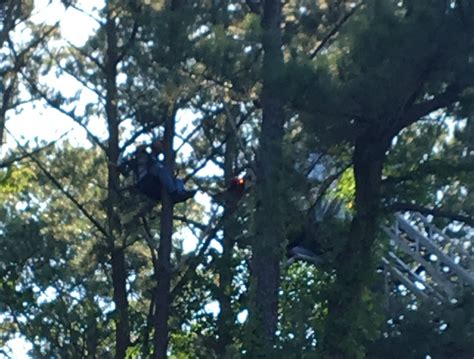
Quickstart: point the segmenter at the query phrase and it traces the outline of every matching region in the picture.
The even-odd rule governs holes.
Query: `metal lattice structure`
[[[459,297],[466,286],[474,286],[474,258],[472,252],[472,245],[469,241],[456,238],[450,238],[433,224],[425,217],[418,213],[413,213],[404,216],[398,213],[390,226],[383,226],[383,229],[390,239],[390,247],[388,252],[382,259],[386,290],[390,290],[391,283],[396,282],[402,284],[420,299],[438,302],[449,302]]]

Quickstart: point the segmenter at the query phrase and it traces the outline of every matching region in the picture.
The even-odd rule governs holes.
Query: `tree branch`
[[[182,289],[187,282],[192,273],[195,273],[195,269],[199,264],[207,249],[217,233],[221,229],[223,222],[223,217],[213,226],[213,218],[211,218],[207,227],[203,232],[202,238],[205,239],[201,247],[198,252],[195,256],[191,257],[187,260],[188,268],[171,291],[171,298],[175,298]]]
[[[174,219],[186,224],[191,225],[201,230],[201,231],[205,231],[208,227],[205,225],[196,221],[189,219],[186,217],[184,216],[176,215],[175,214]]]
[[[203,168],[207,165],[207,164],[217,153],[225,144],[228,140],[233,134],[231,134],[227,133],[223,140],[217,147],[213,147],[211,151],[207,157],[205,158],[201,164],[194,168],[194,170],[184,178],[184,182],[188,181],[191,178]],[[236,128],[238,128],[242,125],[246,118],[247,117],[243,117],[236,125]]]
[[[324,48],[329,41],[335,34],[339,32],[342,27],[350,18],[359,9],[363,3],[363,1],[362,1],[355,6],[345,15],[344,15],[328,34],[324,37],[318,46],[310,52],[309,57],[312,60],[316,57],[319,52],[320,51]]]
[[[76,206],[79,210],[104,236],[109,237],[108,233],[105,229],[87,210],[79,201],[64,188],[61,184],[45,167],[34,155],[29,154],[28,156],[38,167],[55,186]],[[22,152],[26,154],[28,153],[25,149],[8,129],[6,130],[15,141]]]
[[[6,161],[2,162],[0,162],[0,168],[5,168],[10,166],[16,162],[18,162],[24,159],[32,156],[54,145],[55,144],[67,135],[70,131],[71,130],[69,130],[57,139],[40,148],[33,150],[35,151],[28,152],[24,154],[21,156],[15,157]]]
[[[436,217],[441,217],[465,223],[470,226],[474,228],[474,217],[467,215],[454,212],[440,208],[430,208],[410,203],[398,202],[385,206],[384,209],[388,212],[410,211],[414,211],[426,215],[432,215]]]
[[[136,19],[134,22],[132,31],[127,43],[118,49],[118,56],[116,60],[116,65],[122,61],[125,56],[132,46],[136,38],[137,33],[138,29],[138,22]],[[138,16],[137,13],[136,16]]]
[[[383,185],[397,184],[406,181],[417,180],[428,175],[440,175],[445,178],[450,176],[454,176],[460,172],[474,172],[474,161],[461,161],[457,163],[453,162],[446,162],[442,160],[433,160],[420,164],[416,169],[404,175],[400,176],[394,176],[388,177],[382,180]],[[446,175],[447,172],[450,175]]]
[[[45,100],[48,105],[71,119],[85,130],[91,142],[95,144],[105,152],[106,152],[106,146],[103,145],[99,138],[92,133],[88,128],[81,120],[80,118],[75,115],[74,110],[70,111],[65,110],[58,102],[52,99],[43,91],[38,87],[38,85],[25,74],[21,72],[22,75],[34,91],[39,94],[42,99]]]
[[[452,104],[458,100],[458,97],[462,90],[460,87],[455,84],[450,86],[442,93],[429,100],[412,105],[405,113],[399,121],[397,121],[392,132],[393,136],[397,134],[403,129],[409,126],[420,119],[439,109],[446,107]]]
[[[70,70],[60,64],[60,63],[56,58],[55,60],[56,66],[77,81],[83,86],[87,89],[93,92],[97,95],[99,99],[103,100],[105,97],[103,93],[102,93],[97,89],[90,87],[88,83],[85,81],[81,79],[75,74]]]
[[[353,165],[352,161],[343,166],[340,170],[335,173],[324,180],[321,184],[317,194],[315,202],[311,205],[307,211],[308,216],[309,215],[313,209],[317,207],[322,201],[326,192],[334,181],[336,181],[349,167]]]
[[[88,59],[94,63],[97,67],[105,73],[106,72],[105,65],[100,62],[97,58],[93,56],[88,52],[81,48],[73,44],[69,41],[67,41],[68,45],[72,48],[78,52],[84,57]]]

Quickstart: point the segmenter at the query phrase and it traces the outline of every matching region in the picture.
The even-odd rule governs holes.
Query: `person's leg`
[[[172,176],[169,170],[165,167],[158,164],[153,164],[150,168],[149,172],[154,176],[158,177],[162,185],[167,191],[167,192],[171,194],[177,191],[177,187],[175,181]]]
[[[151,176],[153,175],[148,174],[138,182],[138,189],[145,195],[151,199],[158,201],[161,200],[161,183],[160,179],[156,176]]]
[[[179,179],[175,179],[175,183],[176,187],[178,193],[182,193],[186,191],[184,187],[184,183],[183,180]]]
[[[150,169],[150,173],[160,179],[162,185],[167,191],[171,196],[174,203],[184,202],[195,195],[196,191],[188,191],[184,189],[184,182],[181,180],[177,180],[173,178],[171,174],[166,167],[155,164]]]

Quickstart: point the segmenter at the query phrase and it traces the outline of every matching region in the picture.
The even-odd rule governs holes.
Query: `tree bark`
[[[217,320],[217,337],[218,335],[216,350],[217,357],[224,358],[226,354],[227,348],[232,342],[233,334],[235,327],[235,321],[234,314],[231,303],[232,289],[232,282],[234,275],[234,268],[232,263],[233,249],[236,237],[238,233],[237,224],[233,215],[237,205],[238,199],[229,197],[225,201],[224,205],[223,242],[223,252],[218,264],[219,282],[218,299],[220,306],[220,311]],[[224,159],[224,175],[226,187],[230,185],[232,178],[235,176],[234,165],[237,153],[237,148],[235,138],[235,134],[231,123],[232,119],[227,118],[226,123],[226,132],[229,139],[226,144]]]
[[[282,43],[280,26],[281,20],[281,4],[279,0],[265,0],[262,19],[264,56],[262,73],[263,79],[262,98],[262,108],[263,116],[257,167],[257,180],[256,239],[253,245],[252,272],[255,303],[251,317],[254,343],[250,349],[252,357],[268,357],[272,353],[275,333],[277,325],[278,297],[278,290],[280,278],[280,261],[283,255],[283,218],[281,205],[281,182],[282,144],[284,131],[283,127],[284,123],[283,102],[281,95],[281,78],[283,71],[283,62]]]
[[[3,105],[1,109],[0,107],[0,153],[3,146],[4,131],[5,127],[6,118],[5,111],[3,111]]]
[[[156,274],[157,279],[156,300],[156,311],[154,325],[154,350],[155,348],[154,358],[159,359],[165,359],[167,356],[167,349],[169,338],[169,330],[168,323],[171,301],[170,287],[171,279],[171,265],[170,261],[172,245],[173,221],[174,204],[164,186],[162,189],[162,204],[160,228],[160,243],[158,253],[158,271]],[[171,113],[166,117],[164,139],[165,165],[172,174],[174,171],[174,157],[172,145],[174,134],[175,114]]]
[[[169,339],[169,328],[168,321],[172,299],[171,290],[171,277],[172,273],[170,260],[172,245],[174,204],[170,196],[163,186],[161,200],[162,204],[160,222],[160,242],[158,252],[158,271],[156,274],[157,285],[155,299],[156,308],[154,322],[154,335],[153,339],[154,351],[153,357],[156,359],[163,359],[167,358],[167,350]],[[169,65],[172,68],[182,60],[181,46],[177,42],[177,36],[183,31],[187,30],[179,13],[185,5],[184,0],[171,0],[170,7],[171,12],[168,24],[170,30],[168,40],[170,51],[168,55]],[[175,120],[178,102],[176,98],[176,101],[170,105],[166,115],[164,133],[164,145],[165,167],[172,173],[174,173],[175,160],[173,149],[173,140],[175,133]]]
[[[324,357],[333,359],[358,357],[363,350],[363,341],[365,337],[361,330],[360,322],[364,314],[362,298],[363,291],[369,286],[373,272],[372,263],[372,247],[378,231],[377,219],[379,214],[381,179],[386,150],[387,150],[391,141],[385,141],[373,132],[363,136],[356,141],[353,157],[355,182],[355,214],[351,223],[348,241],[337,258],[335,290],[329,298],[328,307],[328,315],[322,343]]]
[[[107,154],[109,163],[108,168],[108,183],[107,212],[109,239],[109,243],[111,247],[111,260],[113,288],[114,289],[113,298],[115,306],[115,321],[116,331],[115,335],[116,359],[124,359],[130,342],[127,289],[126,288],[127,272],[125,256],[125,247],[124,243],[120,241],[121,235],[121,226],[119,217],[115,209],[119,199],[119,175],[115,163],[117,163],[119,155],[119,122],[117,106],[117,61],[118,57],[117,40],[115,20],[112,14],[111,4],[107,3],[107,14],[105,27],[107,40],[106,61],[105,65],[106,91],[106,113],[108,129],[108,136]]]

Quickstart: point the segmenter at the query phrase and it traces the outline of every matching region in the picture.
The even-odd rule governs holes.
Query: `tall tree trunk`
[[[262,20],[264,57],[263,61],[263,74],[262,105],[263,117],[261,133],[259,141],[260,145],[258,156],[257,182],[256,239],[253,245],[252,273],[254,285],[255,307],[251,318],[254,341],[251,357],[267,357],[271,355],[277,323],[278,297],[278,291],[280,276],[280,261],[282,257],[284,236],[282,223],[283,223],[281,196],[281,175],[283,128],[284,123],[283,102],[281,98],[281,78],[283,70],[283,61],[281,32],[280,28],[281,18],[281,4],[279,0],[265,0]]]
[[[0,109],[0,154],[4,143],[4,135],[6,123],[6,115],[9,108],[11,104],[13,93],[15,87],[16,79],[17,74],[12,74],[13,78],[12,78],[10,83],[7,87],[6,77],[7,79],[8,72],[1,74],[2,78],[0,80],[0,86],[3,92],[0,94],[1,98]]]
[[[228,345],[232,343],[235,322],[234,313],[231,306],[232,286],[232,282],[234,273],[232,261],[235,239],[238,233],[237,223],[233,215],[237,205],[238,199],[229,197],[225,199],[224,207],[223,244],[223,252],[218,264],[219,280],[218,300],[220,305],[220,311],[217,320],[217,333],[218,337],[216,351],[217,357],[221,358],[225,357]],[[231,180],[235,176],[234,165],[237,153],[237,149],[233,127],[231,123],[232,119],[227,118],[226,123],[226,132],[229,138],[226,144],[224,163],[224,172],[225,182],[227,187],[231,184]]]
[[[159,359],[165,359],[167,356],[167,349],[169,338],[169,330],[168,323],[171,301],[170,287],[171,279],[171,265],[170,260],[172,245],[173,223],[173,216],[174,206],[173,202],[165,188],[163,186],[162,191],[162,204],[160,228],[160,243],[158,253],[158,265],[156,297],[156,309],[154,325],[154,345],[155,349],[154,358]],[[172,145],[174,135],[175,115],[174,111],[167,116],[165,123],[164,143],[165,149],[165,165],[171,174],[174,172],[174,155]]]
[[[6,118],[5,111],[3,111],[3,108],[0,108],[0,153],[1,155],[1,150],[3,146],[3,141],[4,133]]]
[[[167,358],[167,350],[169,339],[169,327],[168,322],[172,298],[170,290],[171,284],[171,262],[170,262],[172,246],[173,223],[174,203],[164,188],[162,190],[162,201],[160,231],[160,242],[158,252],[158,272],[156,273],[157,285],[155,300],[154,336],[153,340],[154,346],[154,359],[163,359]],[[186,30],[179,12],[185,5],[185,0],[171,0],[170,7],[171,12],[168,23],[169,29],[168,45],[170,50],[168,56],[168,65],[172,68],[182,61],[181,45],[177,41],[178,34]],[[177,99],[170,107],[165,119],[164,138],[164,144],[165,166],[171,173],[174,173],[175,158],[173,150],[173,140],[175,133],[175,121],[178,103]],[[174,84],[179,86],[179,82]]]
[[[115,306],[116,348],[115,359],[121,359],[125,358],[130,339],[128,312],[128,303],[126,286],[127,272],[125,257],[125,246],[121,239],[121,226],[119,217],[115,210],[117,204],[119,199],[119,175],[115,163],[117,163],[119,155],[119,122],[117,106],[117,85],[116,81],[117,73],[117,62],[118,56],[116,30],[115,19],[112,14],[113,10],[108,2],[107,7],[107,21],[105,26],[107,39],[106,62],[105,67],[106,89],[106,112],[109,138],[108,139],[107,155],[109,160],[108,171],[108,187],[107,210],[109,241],[111,248],[111,258],[113,289],[113,298]]]
[[[362,297],[364,290],[367,290],[373,275],[372,256],[373,244],[378,232],[378,217],[380,202],[381,179],[386,150],[388,149],[390,141],[384,141],[372,132],[362,137],[356,141],[353,157],[355,182],[355,214],[351,224],[348,241],[337,259],[335,289],[328,302],[328,314],[323,341],[323,352],[325,358],[337,359],[341,358],[350,359],[358,357],[364,352],[363,343],[365,335],[362,331],[361,321],[367,312],[363,306]]]

